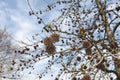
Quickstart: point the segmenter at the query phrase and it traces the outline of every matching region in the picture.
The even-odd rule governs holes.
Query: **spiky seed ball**
[[[88,49],[85,49],[86,54],[89,55],[93,52],[92,51],[91,48],[86,48]]]
[[[110,80],[113,80],[113,77],[110,77]]]
[[[83,43],[82,44],[83,48],[90,48],[91,47],[91,43],[87,40],[83,40]]]
[[[104,71],[105,69],[105,65],[102,63],[101,63],[96,66],[99,70],[100,69]]]
[[[89,74],[87,73],[83,76],[82,80],[91,80],[91,78]]]
[[[73,77],[72,80],[77,80],[77,78],[75,77]]]
[[[46,46],[46,52],[49,54],[55,54],[56,50],[56,47],[52,44],[48,46]]]
[[[52,44],[52,42],[50,37],[47,37],[43,39],[43,42],[45,46],[53,45]]]
[[[79,55],[77,58],[77,61],[80,61],[81,59],[81,57]]]
[[[60,35],[56,33],[55,33],[51,35],[50,38],[53,43],[58,42],[60,38]]]

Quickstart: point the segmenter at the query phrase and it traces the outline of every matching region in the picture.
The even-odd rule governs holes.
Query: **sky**
[[[29,13],[30,9],[27,3],[27,0],[0,0],[0,29],[2,29],[6,28],[10,34],[11,35],[17,40],[21,41],[25,40],[23,41],[28,41],[25,39],[29,37],[30,36],[31,36],[37,32],[38,32],[42,29],[40,28],[44,26],[43,25],[39,25],[35,16],[29,16]],[[31,5],[34,10],[36,10],[45,8],[46,5],[50,3],[48,0],[47,1],[43,0],[29,0]],[[54,15],[50,14],[45,17],[46,21],[48,21],[52,19],[54,17],[52,16]],[[54,12],[56,12],[55,10]]]
[[[0,18],[1,16],[0,20],[1,24],[0,22],[0,28],[2,28],[3,30],[4,27],[7,28],[8,32],[18,40],[23,40],[26,36],[27,38],[27,35],[34,31],[38,30],[37,26],[38,27],[37,23],[36,23],[34,18],[33,18],[28,15],[29,9],[28,5],[27,4],[26,0],[11,0],[13,1],[9,0],[0,0]]]

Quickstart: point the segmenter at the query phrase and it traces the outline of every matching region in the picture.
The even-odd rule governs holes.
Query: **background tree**
[[[120,37],[119,33],[120,21],[120,5],[119,0],[67,0],[63,0],[53,1],[53,3],[52,4],[48,4],[46,9],[44,10],[34,11],[31,6],[29,0],[27,0],[29,6],[31,10],[29,13],[31,17],[33,15],[37,17],[38,21],[39,24],[43,24],[44,25],[40,33],[36,33],[36,34],[32,36],[33,40],[31,44],[27,44],[20,50],[16,52],[20,53],[25,56],[29,56],[29,58],[22,60],[19,61],[21,61],[20,66],[20,70],[19,68],[18,72],[27,68],[28,69],[33,69],[28,73],[31,74],[34,70],[35,72],[35,64],[38,62],[43,61],[43,59],[48,60],[47,64],[42,72],[37,72],[38,79],[40,79],[48,73],[50,74],[51,73],[51,77],[55,76],[55,80],[68,79],[68,78],[72,80],[104,80],[120,80],[120,46]],[[45,21],[43,17],[41,16],[47,13],[51,12],[56,8],[59,12],[60,16],[54,19],[50,22]],[[55,74],[50,72],[54,64],[55,66],[59,68],[59,69],[57,74]],[[64,76],[67,75],[66,79]]]
[[[18,58],[18,53],[17,55],[14,51],[16,47],[17,49],[17,45],[15,48],[15,46],[12,42],[11,38],[9,34],[6,30],[7,29],[2,29],[4,30],[0,29],[0,79],[6,78],[10,79],[14,79],[14,77],[13,73],[15,73],[16,69],[13,65],[15,64],[14,60]]]

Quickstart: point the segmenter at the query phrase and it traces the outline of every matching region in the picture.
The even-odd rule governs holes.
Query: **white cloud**
[[[32,23],[27,19],[23,17],[21,16],[23,15],[16,16],[12,15],[11,18],[17,25],[19,27],[19,31],[18,29],[15,35],[15,38],[18,40],[24,40],[27,34],[28,35],[30,33],[32,32],[30,31],[33,31],[37,29],[36,25]]]
[[[35,18],[30,17],[28,13],[29,10],[27,6],[28,6],[26,1],[24,0],[18,0],[17,2],[17,6],[16,4],[15,8],[9,8],[9,6],[5,6],[8,4],[3,2],[2,3],[0,2],[1,5],[4,5],[2,6],[0,6],[1,11],[0,9],[0,18],[1,16],[0,20],[1,24],[0,22],[0,26],[2,25],[1,29],[2,28],[5,26],[6,26],[9,32],[12,32],[12,35],[16,40],[23,41],[27,42],[26,37],[31,37],[29,36],[33,34],[33,32],[40,30],[40,29],[36,23],[37,22]],[[1,9],[4,7],[5,7],[5,9]]]

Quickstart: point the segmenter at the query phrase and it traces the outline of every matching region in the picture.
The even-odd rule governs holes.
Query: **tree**
[[[4,78],[8,78],[9,79],[14,77],[13,72],[14,74],[16,70],[14,66],[12,66],[16,63],[14,61],[17,57],[18,59],[18,54],[17,54],[14,52],[15,48],[15,46],[12,42],[11,38],[9,34],[6,30],[7,29],[2,30],[1,28],[0,31],[0,79]]]
[[[43,72],[39,72],[37,75],[39,79],[40,79],[47,74],[47,71],[49,73],[52,68],[50,68],[54,65],[57,65],[60,69],[57,75],[55,73],[51,74],[51,78],[55,75],[55,80],[57,80],[62,79],[64,75],[68,75],[67,79],[68,78],[72,80],[107,80],[120,80],[120,38],[119,40],[120,14],[119,16],[120,7],[118,1],[110,0],[59,0],[50,4],[47,5],[47,9],[44,10],[34,11],[31,6],[29,0],[27,0],[29,6],[31,10],[29,13],[31,17],[33,15],[37,17],[38,21],[39,24],[43,24],[44,25],[40,33],[36,33],[32,38],[33,38],[33,42],[30,44],[26,44],[26,45],[21,51],[17,51],[23,55],[29,55],[29,58],[21,61],[22,71],[26,68],[31,68],[35,71],[34,65],[38,62],[44,59],[48,59],[48,63],[45,67],[45,71],[44,69]],[[48,23],[47,24],[41,16],[55,9],[59,9],[60,16],[59,16]],[[110,8],[111,4],[116,5],[114,8]],[[45,37],[44,34],[48,34]],[[31,70],[29,74],[31,74]],[[44,36],[44,38],[41,37]]]

